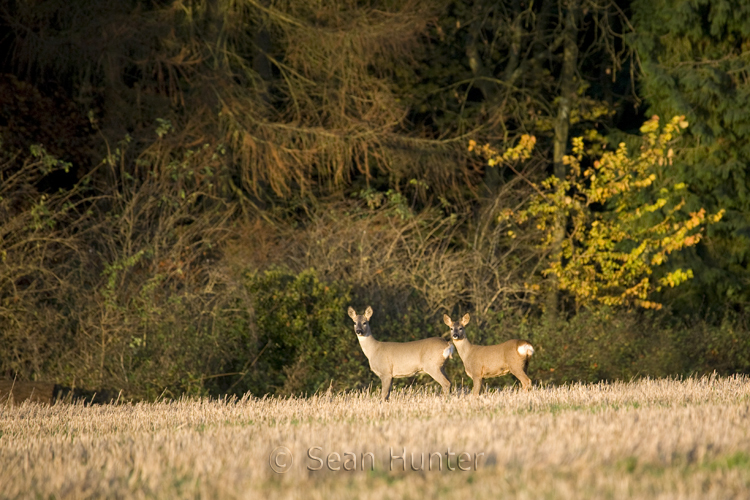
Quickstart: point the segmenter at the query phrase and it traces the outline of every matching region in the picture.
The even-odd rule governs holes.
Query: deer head
[[[450,332],[451,336],[454,341],[458,340],[462,340],[466,338],[464,327],[469,323],[470,319],[470,315],[467,313],[461,318],[460,322],[453,322],[448,315],[444,315],[444,321],[446,325],[450,328]]]
[[[348,308],[348,314],[354,322],[354,330],[358,337],[367,337],[372,335],[369,325],[369,320],[373,313],[372,307],[368,306],[364,314],[365,315],[357,315],[355,310],[351,307]]]

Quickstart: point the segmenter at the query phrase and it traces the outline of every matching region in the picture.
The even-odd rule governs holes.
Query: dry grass
[[[0,407],[0,482],[4,498],[48,497],[61,498],[255,498],[264,496],[303,498],[417,498],[436,496],[463,498],[747,498],[750,493],[750,379],[739,377],[711,378],[537,388],[525,393],[509,390],[488,393],[477,399],[461,394],[444,399],[427,389],[396,391],[388,404],[367,393],[321,394],[305,399],[182,400],[169,402],[89,406],[58,403],[50,408],[33,403]],[[373,472],[309,471],[320,464],[307,456],[308,449],[317,446],[314,455],[356,453],[358,470],[362,452],[376,457]],[[421,453],[442,452],[444,467],[446,450],[451,449],[451,466],[455,468],[458,453],[471,453],[472,463],[462,462],[473,470],[473,455],[481,453],[476,471],[412,472],[410,455],[418,467]],[[272,472],[269,461],[270,452],[280,445],[288,447],[296,459],[285,475]],[[391,447],[398,456],[406,448],[406,472],[400,459],[390,463]]]

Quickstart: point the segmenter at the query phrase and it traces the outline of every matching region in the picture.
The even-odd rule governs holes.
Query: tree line
[[[442,315],[470,312],[477,324],[466,333],[475,343],[495,343],[511,337],[529,338],[537,349],[529,376],[550,383],[747,370],[750,359],[745,310],[748,296],[750,113],[750,6],[738,0],[622,1],[599,0],[421,1],[174,0],[53,2],[8,2],[0,13],[0,49],[0,200],[0,375],[4,378],[53,381],[75,387],[117,389],[135,397],[218,393],[290,394],[366,386],[373,380],[346,320],[346,306],[374,306],[373,333],[381,340],[410,340],[444,334]],[[447,371],[460,384],[459,362]]]

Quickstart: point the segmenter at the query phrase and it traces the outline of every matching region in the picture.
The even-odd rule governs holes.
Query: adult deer
[[[470,322],[470,316],[467,312],[459,322],[453,322],[448,315],[444,315],[444,322],[450,328],[450,332],[453,342],[464,365],[466,373],[473,381],[472,394],[476,395],[480,393],[483,379],[505,375],[510,372],[518,378],[525,390],[531,386],[531,381],[525,372],[529,359],[535,351],[529,341],[513,339],[498,345],[486,346],[472,345],[466,337],[464,327]]]
[[[448,341],[437,337],[408,342],[379,342],[372,336],[369,321],[373,313],[372,308],[368,306],[364,315],[357,315],[352,307],[348,307],[348,314],[354,322],[354,329],[362,349],[369,362],[371,370],[381,379],[382,385],[381,397],[383,401],[388,400],[391,390],[393,378],[409,377],[423,372],[428,374],[440,384],[445,395],[450,392],[451,384],[444,371],[444,366],[448,358],[452,356],[455,348]]]

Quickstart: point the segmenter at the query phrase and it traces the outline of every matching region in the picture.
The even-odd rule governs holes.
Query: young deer
[[[444,373],[444,366],[448,358],[452,356],[455,349],[449,342],[441,338],[431,338],[408,342],[378,342],[372,335],[369,324],[369,320],[374,312],[369,305],[363,315],[357,315],[352,307],[348,307],[348,314],[354,322],[354,329],[362,349],[369,362],[371,370],[381,379],[382,385],[381,397],[383,401],[387,400],[390,394],[393,378],[400,378],[412,376],[422,372],[427,373],[441,385],[445,394],[450,392],[451,384]]]
[[[470,317],[468,313],[458,322],[453,322],[448,315],[444,315],[444,323],[450,327],[451,337],[460,357],[464,364],[467,375],[473,380],[473,387],[472,394],[476,395],[480,393],[483,379],[505,375],[510,372],[518,378],[525,390],[531,386],[531,381],[525,372],[529,359],[535,351],[529,341],[513,339],[498,345],[486,346],[471,345],[465,334],[464,327],[469,323]]]

